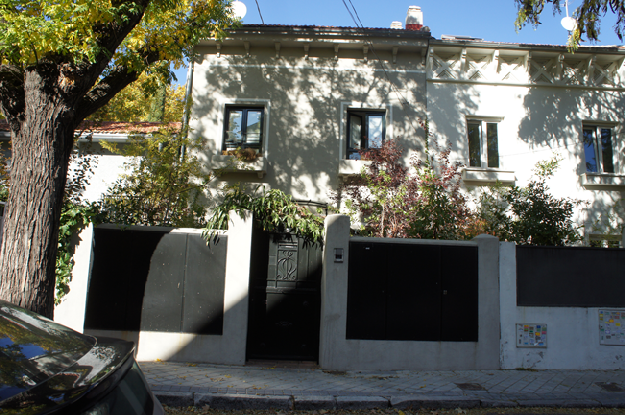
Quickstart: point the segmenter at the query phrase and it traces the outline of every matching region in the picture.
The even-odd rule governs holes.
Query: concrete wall
[[[71,328],[82,333],[84,325],[87,295],[93,255],[93,243],[94,229],[92,224],[88,224],[90,225],[78,234],[74,236],[73,241],[75,247],[73,257],[74,265],[72,273],[72,279],[69,285],[71,290],[54,309],[54,320]]]
[[[361,43],[350,43],[343,41],[309,39],[309,50],[305,56],[304,39],[284,38],[278,55],[274,46],[274,39],[258,34],[251,37],[225,41],[218,46],[206,42],[195,49],[200,58],[195,64],[193,80],[193,117],[190,124],[192,133],[207,140],[206,150],[202,157],[208,166],[215,165],[221,154],[227,105],[255,105],[265,107],[265,120],[263,157],[266,163],[266,172],[261,179],[256,173],[244,170],[223,175],[220,179],[227,182],[264,183],[269,187],[281,189],[295,198],[323,202],[329,202],[329,192],[336,189],[339,179],[340,161],[346,158],[347,108],[361,108],[386,111],[386,138],[399,138],[406,151],[406,161],[411,152],[423,150],[424,131],[417,121],[425,119],[425,70],[421,55],[415,50],[426,45],[425,41],[415,41],[413,45],[406,42],[397,55],[394,63],[390,46],[376,47],[377,54],[384,63],[386,73],[370,51],[368,59],[364,57]],[[251,43],[248,56],[243,46],[243,39]],[[386,76],[391,78],[401,94],[396,93]],[[410,104],[401,104],[404,99]],[[338,51],[335,58],[335,44]]]
[[[599,327],[598,308],[564,307],[518,307],[516,300],[516,247],[514,243],[502,242],[500,246],[500,274],[501,284],[500,293],[501,315],[501,369],[621,369],[625,368],[625,346],[602,346],[599,342]],[[547,348],[521,348],[516,345],[516,323],[547,324]]]
[[[430,244],[477,245],[479,254],[479,327],[478,342],[438,342],[346,340],[347,298],[350,228],[349,217],[341,215],[329,215],[326,220],[326,237],[324,253],[324,268],[321,287],[322,299],[319,364],[322,368],[339,370],[364,369],[460,370],[475,369],[499,369],[499,334],[498,239],[484,234],[469,242],[418,240],[404,240],[380,238],[365,238],[380,242],[418,244]],[[345,255],[344,262],[334,262],[334,248],[343,248]]]
[[[119,331],[101,330],[88,330],[87,334],[120,338],[137,343],[136,358],[142,361],[162,360],[192,362],[204,362],[220,364],[245,364],[248,310],[248,293],[252,228],[251,214],[243,218],[231,211],[232,222],[227,232],[228,240],[224,294],[224,318],[222,335],[200,335],[185,333]],[[93,232],[90,227],[75,254],[76,265],[70,293],[65,301],[55,309],[55,320],[83,332],[84,316],[88,286],[89,265],[93,254],[92,243]],[[201,230],[186,230],[198,232]]]

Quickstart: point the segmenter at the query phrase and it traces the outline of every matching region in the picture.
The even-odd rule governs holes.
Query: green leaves
[[[552,159],[537,163],[535,170],[538,178],[531,180],[526,187],[513,186],[509,187],[498,185],[482,193],[480,197],[479,211],[485,231],[499,237],[502,240],[513,241],[519,244],[524,244],[554,246],[561,246],[574,244],[580,241],[579,228],[572,220],[575,207],[581,202],[568,198],[557,198],[551,195],[547,182],[558,167],[559,157],[555,155]]]
[[[218,230],[226,230],[230,221],[229,212],[233,210],[241,215],[247,210],[252,214],[255,222],[262,230],[270,232],[292,232],[312,243],[323,243],[324,219],[296,203],[291,196],[277,189],[266,190],[264,186],[259,186],[251,192],[239,183],[223,189],[222,194],[223,200],[218,206],[214,208],[203,233],[203,237],[208,240],[216,240],[218,236]]]
[[[58,305],[62,299],[69,291],[69,284],[71,280],[73,267],[73,250],[74,246],[72,242],[73,235],[79,232],[91,223],[97,224],[100,223],[102,218],[99,212],[98,206],[94,204],[82,205],[76,204],[70,201],[66,201],[63,206],[61,213],[58,240],[58,250],[56,260],[56,287],[55,304]]]
[[[581,5],[575,4],[576,9],[570,13],[577,21],[577,27],[571,34],[568,41],[568,46],[573,49],[579,46],[582,35],[586,34],[589,40],[593,42],[599,42],[601,18],[608,12],[613,13],[617,15],[617,22],[613,29],[621,41],[622,40],[625,28],[625,1],[621,0],[582,0]],[[518,8],[518,14],[515,22],[515,26],[520,29],[526,25],[529,24],[535,27],[540,24],[540,16],[544,10],[546,5],[551,3],[553,7],[553,14],[560,14],[563,0],[514,0]]]
[[[237,23],[229,12],[229,2],[225,0],[122,0],[114,2],[107,0],[0,0],[0,19],[3,23],[3,29],[0,33],[0,64],[31,65],[43,59],[76,63],[89,62],[93,63],[102,58],[101,53],[108,54],[114,64],[127,66],[129,70],[141,72],[147,68],[146,54],[158,50],[160,60],[176,61],[181,63],[184,56],[190,53],[193,45],[203,38],[223,36],[224,30]],[[131,30],[117,50],[106,50],[108,39],[130,21],[138,22]]]
[[[126,167],[129,171],[110,187],[102,199],[101,207],[109,222],[131,225],[186,227],[203,227],[206,208],[201,199],[210,182],[214,176],[209,172],[205,172],[201,163],[195,154],[202,148],[202,140],[194,140],[172,131],[162,130],[151,137],[137,136],[131,138],[129,144],[123,149],[104,144],[110,150],[131,158]]]

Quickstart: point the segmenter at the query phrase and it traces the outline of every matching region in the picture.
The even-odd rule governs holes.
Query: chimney
[[[403,29],[402,23],[399,21],[393,21],[390,26],[391,29]]]
[[[406,30],[420,30],[423,26],[423,14],[420,7],[416,6],[410,6],[407,13],[406,22]]]

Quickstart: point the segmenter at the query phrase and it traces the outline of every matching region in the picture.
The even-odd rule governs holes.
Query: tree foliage
[[[341,185],[333,197],[338,205],[342,205],[354,223],[360,223],[360,233],[366,236],[457,240],[470,239],[481,233],[492,234],[506,241],[513,241],[519,244],[546,245],[569,245],[577,243],[580,239],[577,227],[572,220],[574,209],[579,202],[569,198],[557,198],[551,194],[547,182],[559,165],[557,158],[538,163],[535,170],[535,178],[524,187],[496,185],[482,192],[473,209],[467,194],[461,190],[461,164],[450,162],[451,145],[443,149],[434,146],[434,156],[427,148],[425,161],[413,156],[410,162],[410,169],[402,165],[402,151],[394,140],[387,140],[381,149],[360,152],[364,159],[369,160],[369,164],[355,180]]]
[[[226,29],[236,23],[232,14],[229,0],[0,0],[0,110],[7,120],[11,132],[12,150],[11,181],[13,186],[10,194],[5,217],[5,234],[0,252],[1,297],[29,309],[51,317],[53,312],[55,261],[64,189],[74,138],[74,131],[82,121],[93,114],[143,73],[157,73],[167,79],[171,77],[169,61],[177,70],[201,38],[222,37]]]
[[[480,216],[483,221],[484,230],[498,237],[502,240],[513,241],[519,244],[554,246],[572,245],[580,241],[579,228],[572,220],[575,208],[580,202],[570,198],[557,198],[551,194],[547,181],[552,176],[558,167],[559,159],[555,156],[550,160],[537,163],[535,171],[535,176],[525,187],[515,186],[496,186],[482,193],[479,206]]]
[[[255,222],[260,229],[270,232],[292,232],[312,243],[323,243],[324,218],[295,202],[292,197],[277,189],[268,190],[262,185],[251,191],[239,183],[234,185],[223,188],[221,194],[222,202],[212,209],[212,214],[207,223],[203,235],[208,240],[218,238],[217,230],[226,230],[230,221],[230,211],[236,211],[239,215],[252,214]]]
[[[182,121],[185,99],[185,88],[179,85],[167,84],[163,81],[159,81],[154,85],[156,74],[151,77],[143,73],[137,81],[130,84],[121,91],[104,106],[89,118],[95,121],[122,121],[126,122],[157,121],[166,123],[173,122],[178,122]],[[157,110],[163,111],[161,115],[154,118],[150,116]],[[160,100],[164,98],[164,103]]]
[[[202,164],[196,155],[203,145],[202,139],[191,139],[184,135],[168,130],[163,130],[151,136],[136,135],[130,138],[130,142],[122,148],[110,143],[103,143],[108,149],[128,157],[132,160],[126,163],[126,167],[129,172],[116,181],[102,198],[101,207],[107,222],[129,225],[143,225],[185,227],[200,227],[204,225],[206,210],[205,204],[201,199],[210,182],[214,177],[211,172],[205,172]]]
[[[582,35],[586,35],[589,40],[595,42],[599,41],[601,25],[601,18],[609,12],[614,13],[617,17],[617,22],[614,27],[614,31],[622,42],[625,29],[625,2],[622,0],[582,0],[582,4],[572,13],[577,22],[577,26],[569,38],[569,46],[577,47],[582,39]],[[528,24],[535,27],[540,24],[540,17],[544,10],[547,4],[552,4],[553,15],[561,13],[561,8],[564,4],[565,0],[515,0],[518,10],[518,15],[515,24],[519,29]]]
[[[474,236],[471,232],[473,214],[468,206],[466,197],[461,193],[460,164],[450,162],[451,145],[444,149],[436,148],[436,155],[430,156],[428,151],[425,161],[412,156],[409,168],[403,166],[403,151],[394,140],[386,140],[381,149],[362,151],[362,158],[370,161],[368,166],[364,168],[359,177],[341,185],[333,197],[338,205],[343,205],[354,222],[361,224],[360,233],[367,236],[386,237],[439,239],[465,239]]]

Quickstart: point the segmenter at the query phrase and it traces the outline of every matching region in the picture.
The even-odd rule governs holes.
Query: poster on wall
[[[543,348],[547,348],[547,324],[543,324],[517,323],[516,325],[517,339],[516,346],[520,347]]]
[[[600,345],[617,346],[625,346],[625,310],[603,310],[599,309],[599,316]]]

